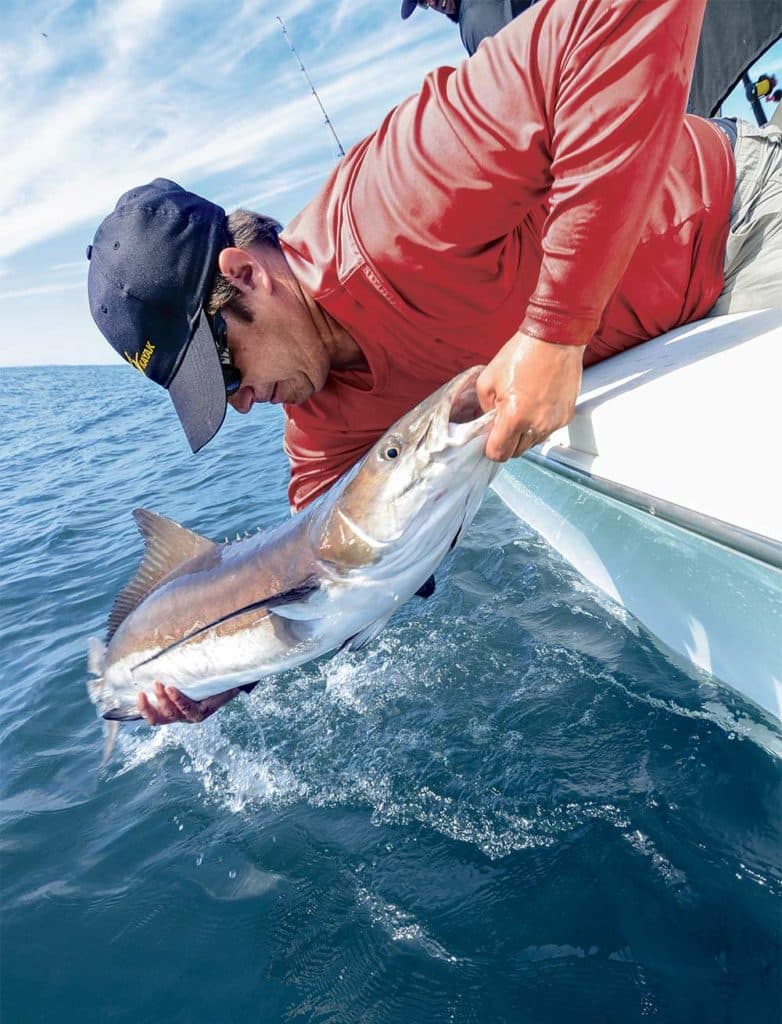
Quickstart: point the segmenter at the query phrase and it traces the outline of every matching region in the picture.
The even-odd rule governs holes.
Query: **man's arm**
[[[509,232],[533,202],[542,202],[547,210],[538,279],[519,327],[526,334],[555,343],[583,345],[591,338],[637,244],[647,219],[650,199],[662,182],[673,143],[681,129],[705,0],[556,0],[533,7],[483,46],[475,57],[461,65],[448,84],[447,99],[453,100],[454,128],[493,188],[487,202],[494,221],[504,211]]]
[[[534,206],[545,210],[538,277],[520,316],[519,333],[490,365],[481,385],[486,402],[491,394],[514,414],[500,415],[489,447],[497,453],[520,447],[522,431],[548,432],[566,421],[577,396],[577,353],[557,357],[550,346],[584,347],[593,335],[642,235],[652,195],[663,180],[669,154],[680,129],[706,0],[553,0],[535,5],[492,38],[454,72],[443,69],[428,78],[420,94],[400,106],[376,136],[354,187],[353,217],[368,251],[390,253],[389,277],[393,284],[393,265],[421,266],[420,285],[404,280],[407,300],[426,310],[426,268],[443,251],[460,253],[465,259],[513,231]],[[552,374],[560,381],[545,409],[533,409],[519,388],[523,378],[527,395],[542,395]],[[378,237],[387,223],[395,224],[394,236]],[[379,203],[386,215],[370,220]]]
[[[641,3],[618,3],[585,27],[560,68],[560,94],[546,104],[551,123],[550,210],[542,240],[543,257],[536,289],[529,301],[520,331],[499,351],[477,383],[483,409],[496,408],[497,416],[487,443],[487,456],[500,460],[519,455],[571,420],[580,388],[584,346],[596,329],[604,307],[621,279],[644,225],[649,196],[663,176],[667,157],[679,128],[690,81],[704,4],[678,4],[679,25],[670,20],[670,5],[645,0]],[[673,64],[669,82],[659,81],[661,61]],[[616,41],[625,39],[625,49],[618,51]]]

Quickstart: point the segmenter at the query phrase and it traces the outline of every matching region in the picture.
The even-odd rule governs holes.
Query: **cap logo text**
[[[127,362],[141,372],[146,374],[146,369],[149,364],[150,360],[155,349],[155,345],[151,341],[147,340],[142,351],[134,356],[129,355],[126,350],[123,354]]]

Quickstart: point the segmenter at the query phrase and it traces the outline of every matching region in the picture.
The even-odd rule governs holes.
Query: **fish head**
[[[458,375],[400,419],[381,438],[346,479],[335,500],[329,504],[320,544],[322,557],[349,565],[367,564],[386,556],[388,548],[403,545],[414,537],[425,542],[428,535],[445,535],[450,543],[469,515],[471,519],[497,466],[485,457],[484,446],[495,413],[482,411],[475,386],[483,367],[477,366]]]

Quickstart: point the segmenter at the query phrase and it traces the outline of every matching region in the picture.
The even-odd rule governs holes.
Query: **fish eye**
[[[387,460],[392,460],[398,458],[401,453],[401,444],[395,440],[391,440],[385,446],[382,453],[382,457]]]

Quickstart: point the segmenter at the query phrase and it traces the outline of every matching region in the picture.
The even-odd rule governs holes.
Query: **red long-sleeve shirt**
[[[348,331],[363,351],[370,370],[331,372],[324,388],[301,406],[286,406],[285,445],[292,469],[289,497],[293,508],[300,508],[333,483],[398,417],[461,369],[488,361],[517,330],[550,342],[587,346],[585,363],[594,362],[706,314],[721,291],[723,259],[735,174],[728,138],[709,121],[683,115],[705,0],[542,0],[489,40],[456,69],[442,68],[428,75],[421,91],[392,110],[379,129],[348,152],[319,193],[282,234],[283,248],[294,273],[311,295]]]

